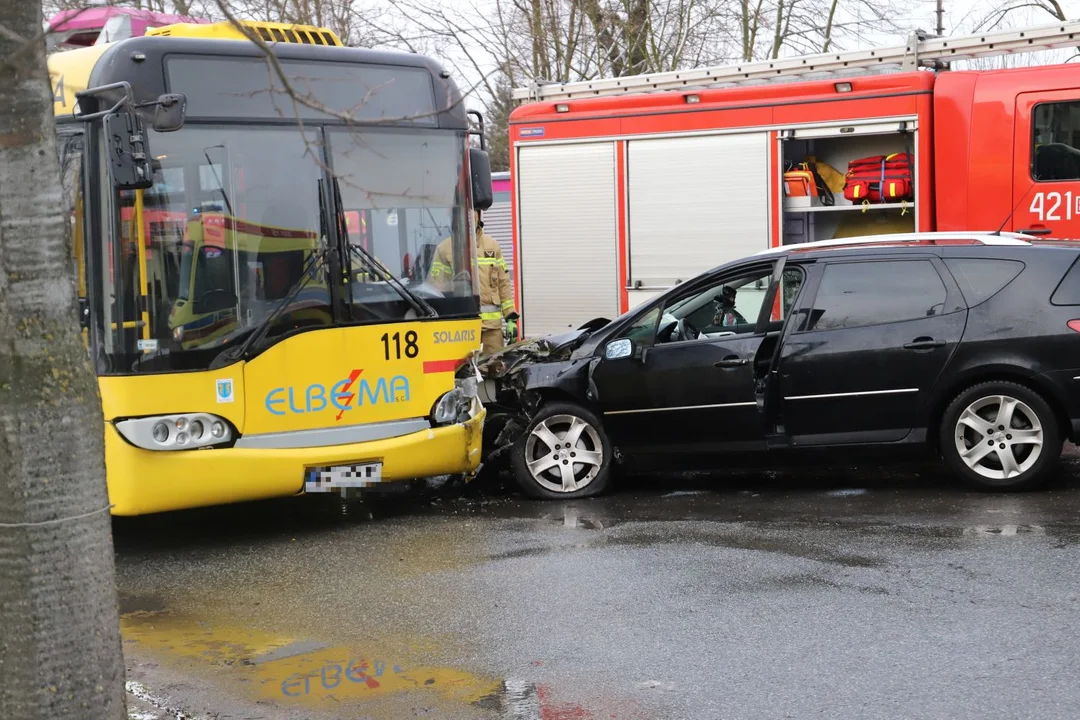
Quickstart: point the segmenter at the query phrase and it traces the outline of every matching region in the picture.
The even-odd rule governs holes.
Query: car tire
[[[1053,474],[1059,465],[1063,441],[1061,428],[1053,410],[1042,396],[1025,386],[1008,381],[992,381],[978,384],[962,392],[953,400],[945,411],[939,431],[940,451],[950,470],[975,489],[986,491],[1012,491],[1033,489],[1044,484]],[[997,421],[1003,411],[1009,414],[1008,426]]]
[[[511,464],[515,479],[524,493],[530,497],[542,499],[570,499],[595,496],[603,492],[609,484],[614,460],[613,449],[599,420],[593,413],[580,405],[564,402],[555,402],[544,405],[528,424],[524,432],[514,444],[511,454]],[[586,456],[589,462],[580,462]]]

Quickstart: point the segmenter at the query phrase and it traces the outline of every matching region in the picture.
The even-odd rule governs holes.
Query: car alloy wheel
[[[595,480],[604,464],[604,447],[597,429],[580,417],[567,414],[558,414],[543,419],[534,426],[528,436],[525,445],[525,465],[533,480],[544,489],[554,493],[572,493],[586,488]]]
[[[988,395],[973,401],[961,412],[956,422],[954,436],[957,454],[970,470],[990,480],[1006,481],[1028,472],[1038,461],[1043,451],[1044,431],[1038,414],[1025,402],[1007,395]]]

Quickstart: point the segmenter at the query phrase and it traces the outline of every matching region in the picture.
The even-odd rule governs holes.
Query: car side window
[[[1017,260],[978,258],[945,258],[944,263],[956,280],[969,307],[977,306],[994,295],[1015,279],[1024,268],[1024,263]]]
[[[642,345],[650,345],[656,331],[657,322],[659,318],[660,308],[656,307],[638,318],[627,328],[619,334],[619,338],[627,338],[632,340],[635,344]]]
[[[775,328],[770,326],[770,329],[778,329],[782,323],[790,314],[803,283],[803,271],[793,266],[785,269],[782,275],[780,289],[781,301],[777,312],[771,318],[773,323],[778,323]]]
[[[832,263],[826,267],[806,325],[806,331],[849,328],[898,322],[943,314],[948,291],[933,264],[926,260],[889,260],[883,261]]]
[[[664,308],[657,327],[656,343],[666,343],[710,338],[734,334],[748,334],[755,331],[759,314],[769,287],[772,269],[762,269],[739,276],[730,277],[684,297],[675,299]]]

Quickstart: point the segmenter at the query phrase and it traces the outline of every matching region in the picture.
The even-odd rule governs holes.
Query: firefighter
[[[496,240],[484,232],[479,210],[474,212],[476,223],[476,248],[478,264],[482,327],[481,339],[483,354],[490,354],[504,347],[504,338],[502,324],[504,317],[507,323],[507,335],[516,336],[516,323],[519,316],[515,308],[507,264]],[[448,287],[456,274],[454,264],[451,238],[446,238],[438,246],[433,257],[429,274],[429,283],[441,289]]]

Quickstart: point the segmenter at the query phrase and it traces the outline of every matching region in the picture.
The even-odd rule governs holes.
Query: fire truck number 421
[[[1029,210],[1032,214],[1037,215],[1040,222],[1049,221],[1072,220],[1075,216],[1080,218],[1080,196],[1075,197],[1072,191],[1062,193],[1054,191],[1050,192],[1044,192],[1040,191],[1034,195]]]

